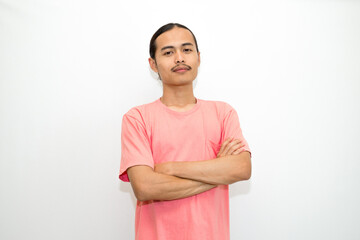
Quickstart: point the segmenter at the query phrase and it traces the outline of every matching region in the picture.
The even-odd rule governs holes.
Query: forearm
[[[251,175],[251,167],[250,152],[244,152],[237,155],[229,155],[213,159],[201,161],[179,162],[172,162],[170,166],[165,173],[168,174],[179,177],[203,182],[208,184],[225,185],[233,183],[239,181],[244,180],[248,180]]]
[[[189,197],[206,191],[216,187],[216,185],[201,182],[194,180],[188,179],[184,179],[177,177],[154,172],[151,168],[144,166],[137,166],[137,170],[140,170],[135,173],[132,170],[134,169],[129,169],[128,172],[133,189],[136,196],[138,200],[142,201],[153,200],[172,200]]]

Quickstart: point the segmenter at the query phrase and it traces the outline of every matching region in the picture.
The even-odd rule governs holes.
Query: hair
[[[151,39],[150,43],[149,54],[150,52],[150,57],[154,59],[155,61],[155,53],[157,48],[156,43],[156,39],[162,34],[174,28],[175,27],[187,29],[192,35],[193,36],[197,52],[199,52],[197,41],[195,36],[191,30],[185,26],[181,24],[177,23],[169,23],[159,28],[154,34]]]

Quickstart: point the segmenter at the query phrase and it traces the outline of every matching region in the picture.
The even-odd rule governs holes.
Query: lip
[[[173,73],[174,72],[182,73],[187,71],[191,69],[191,67],[189,66],[180,65],[182,66],[177,66],[172,69]]]
[[[174,72],[185,72],[189,70],[185,68],[178,68],[180,69],[175,69]]]

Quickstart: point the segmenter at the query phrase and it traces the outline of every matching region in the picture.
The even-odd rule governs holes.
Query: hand
[[[240,153],[241,152],[241,148],[245,146],[240,139],[234,139],[233,137],[227,139],[223,142],[219,151],[217,155],[218,158],[221,157],[229,155],[235,155]]]
[[[164,174],[171,175],[171,169],[172,169],[171,167],[173,163],[174,162],[165,162],[163,163],[155,164],[154,169],[155,172]]]

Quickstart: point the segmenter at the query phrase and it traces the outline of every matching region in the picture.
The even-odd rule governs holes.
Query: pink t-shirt
[[[155,164],[170,161],[194,161],[214,159],[223,141],[229,137],[234,137],[242,140],[246,144],[242,151],[250,151],[249,146],[243,136],[236,111],[228,103],[217,101],[198,100],[193,108],[184,112],[179,112],[169,108],[158,99],[153,102],[132,108],[123,116],[121,141],[122,145],[120,173],[119,178],[124,181],[129,181],[126,170],[131,166],[140,165],[146,165],[153,168]],[[149,201],[145,202],[137,201],[135,221],[136,240],[229,240],[229,197],[227,185],[221,185],[206,192],[182,199],[167,201]]]

